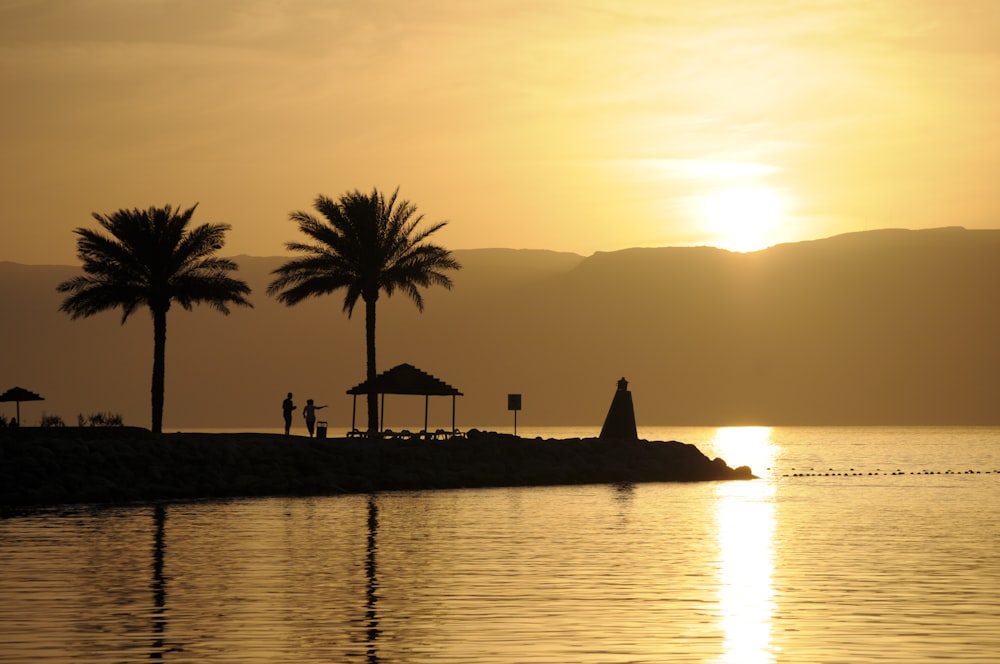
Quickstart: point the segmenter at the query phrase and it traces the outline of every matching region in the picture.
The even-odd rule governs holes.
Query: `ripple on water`
[[[881,478],[785,478],[775,474],[756,482],[527,488],[195,503],[99,509],[50,510],[0,520],[0,662],[118,662],[154,658],[178,662],[664,662],[990,662],[1000,650],[1000,494],[997,475]]]

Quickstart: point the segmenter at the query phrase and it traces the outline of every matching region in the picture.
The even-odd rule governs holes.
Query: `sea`
[[[733,466],[749,465],[758,479],[745,481],[498,488],[293,498],[257,498],[148,504],[58,506],[20,511],[0,518],[0,663],[15,662],[368,663],[758,663],[1000,663],[1000,427],[664,427],[639,429],[643,439],[686,441]],[[519,429],[521,437],[593,437],[593,428]]]

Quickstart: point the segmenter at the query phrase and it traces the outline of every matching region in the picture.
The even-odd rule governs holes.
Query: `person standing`
[[[284,429],[285,435],[289,435],[292,419],[292,412],[297,408],[293,402],[293,395],[290,391],[282,403],[282,407],[284,420]]]
[[[316,418],[315,411],[327,407],[326,405],[318,406],[314,405],[314,401],[312,399],[308,399],[306,405],[303,410],[303,415],[305,419],[308,432],[310,437],[313,437]]]

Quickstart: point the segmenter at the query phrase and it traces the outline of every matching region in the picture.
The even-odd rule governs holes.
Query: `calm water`
[[[1000,662],[1000,471],[1000,429],[797,428],[683,429],[642,431],[645,438],[686,440],[734,465],[749,464],[761,478],[752,482],[468,490],[301,499],[263,499],[104,508],[47,509],[0,520],[0,662],[341,662],[428,663],[489,662],[800,662]],[[567,429],[520,433],[573,436]]]

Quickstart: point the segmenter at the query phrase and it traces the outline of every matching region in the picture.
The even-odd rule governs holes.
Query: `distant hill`
[[[454,290],[427,290],[423,315],[401,296],[380,300],[378,332],[380,370],[408,361],[461,389],[457,414],[459,427],[509,425],[506,393],[523,393],[524,408],[518,420],[526,426],[570,424],[600,426],[620,376],[630,380],[639,426],[670,424],[1000,424],[1000,231],[944,228],[923,231],[881,230],[784,245],[745,255],[707,247],[633,249],[582,256],[556,252],[496,249],[454,251],[464,269],[456,274]],[[350,426],[352,400],[344,392],[364,378],[363,307],[347,319],[340,294],[288,308],[264,294],[270,273],[285,259],[238,256],[240,275],[252,285],[255,308],[223,316],[209,309],[170,311],[165,427],[280,427],[280,402],[287,390],[331,407],[323,412],[333,428]],[[77,271],[77,267],[0,264],[0,390],[17,384],[45,395],[46,402],[21,405],[28,422],[45,411],[75,424],[77,413],[108,411],[123,413],[127,424],[148,426],[151,336],[148,314],[140,312],[122,328],[116,311],[74,322],[60,312],[55,285]],[[412,428],[423,423],[423,398],[387,396],[386,426]],[[431,427],[450,425],[451,399],[430,399]],[[13,404],[0,404],[0,412],[13,413]]]

